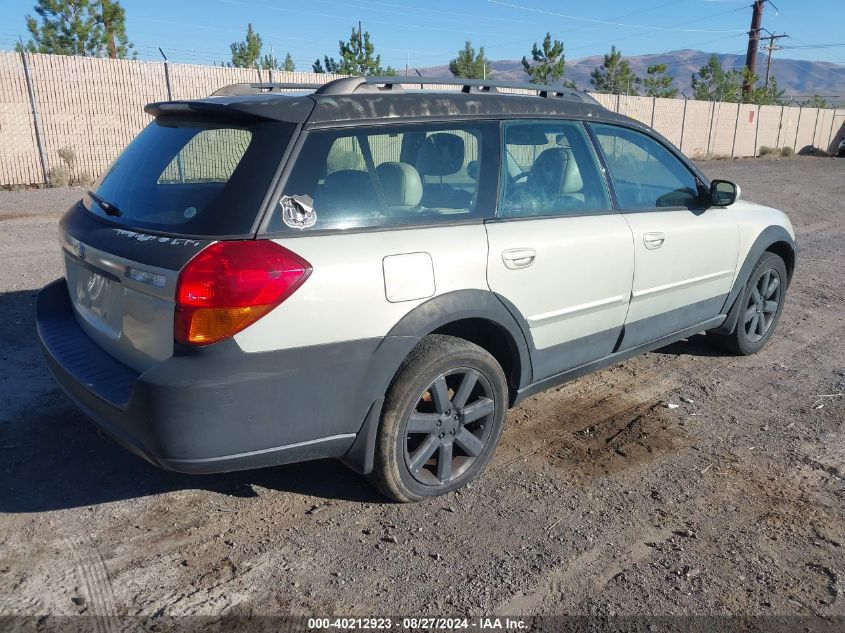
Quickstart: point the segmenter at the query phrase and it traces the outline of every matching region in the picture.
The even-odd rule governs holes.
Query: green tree
[[[631,70],[628,62],[622,56],[619,50],[612,46],[611,52],[604,55],[603,63],[591,73],[591,82],[597,92],[601,93],[635,95],[639,94],[638,86],[642,81]]]
[[[826,109],[831,107],[829,103],[821,96],[815,93],[811,98],[800,103],[801,106],[811,108],[815,108]]]
[[[565,72],[564,43],[558,40],[552,41],[551,35],[547,32],[540,49],[536,41],[533,45],[531,53],[532,63],[524,56],[521,61],[524,71],[529,75],[531,83],[547,85],[553,84],[562,78]],[[567,83],[572,86],[572,81]]]
[[[285,71],[292,72],[296,70],[296,66],[290,53],[288,52],[284,60],[282,68]]]
[[[666,98],[672,98],[676,97],[678,93],[678,89],[672,86],[674,78],[667,73],[667,66],[664,64],[655,64],[647,67],[647,75],[642,81],[645,91],[646,96]]]
[[[752,85],[754,85],[749,102],[760,105],[783,105],[785,90],[779,89],[776,78],[771,77],[768,86],[762,85],[756,86],[757,79],[755,75],[751,75],[752,79]]]
[[[125,26],[125,12],[118,0],[38,0],[34,8],[37,17],[26,15],[26,25],[31,37],[26,44],[16,46],[16,50],[41,53],[119,58],[127,58],[134,49],[127,36]]]
[[[490,78],[490,63],[485,54],[484,47],[479,47],[477,54],[470,41],[466,41],[463,49],[459,51],[457,57],[449,62],[449,69],[453,76],[461,78],[478,79]]]
[[[97,8],[96,15],[102,27],[103,38],[106,44],[108,55],[111,59],[126,58],[133,47],[128,39],[125,26],[125,10],[117,0],[100,0],[95,4]]]
[[[349,41],[339,41],[339,52],[340,60],[337,73],[353,76],[377,76],[385,74],[396,74],[390,66],[386,69],[381,66],[381,57],[375,53],[375,48],[371,41],[369,32],[362,32],[360,26],[357,30],[353,27]]]
[[[714,53],[705,65],[701,67],[698,73],[692,73],[691,82],[694,98],[698,100],[736,102],[741,100],[744,74],[737,70],[725,70]]]
[[[240,42],[235,42],[230,45],[231,53],[231,61],[228,65],[233,67],[244,68],[252,68],[256,66],[261,55],[262,43],[262,39],[259,34],[254,31],[252,23],[249,22],[245,40]],[[272,55],[263,61],[269,63],[273,61]]]
[[[322,74],[327,73],[338,73],[340,65],[333,57],[324,56],[324,60],[322,63],[318,58],[312,65],[312,69],[314,73]]]

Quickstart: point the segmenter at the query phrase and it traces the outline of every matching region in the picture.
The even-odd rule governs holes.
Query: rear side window
[[[294,130],[294,124],[262,121],[249,124],[235,124],[223,121],[191,120],[170,117],[156,119],[136,137],[93,187],[94,196],[86,196],[84,204],[92,213],[129,228],[187,235],[224,236],[250,234],[258,212]]]
[[[701,202],[697,178],[676,156],[660,143],[645,134],[626,128],[602,124],[590,124],[595,132],[611,173],[619,204],[623,210],[651,209],[661,207],[694,207]]]
[[[603,176],[600,172],[596,156],[582,123],[570,121],[529,121],[506,123],[504,127],[504,152],[500,216],[505,218],[577,214],[607,211],[611,208]]]
[[[480,122],[466,125],[444,124],[418,124],[335,130],[318,130],[309,133],[287,181],[280,201],[269,220],[265,231],[272,233],[299,229],[320,230],[409,225],[472,220],[489,216],[494,206],[496,160],[496,131],[495,124]],[[483,186],[482,181],[492,181],[492,185]]]

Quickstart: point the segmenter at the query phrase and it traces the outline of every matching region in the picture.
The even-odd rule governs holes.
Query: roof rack
[[[404,93],[404,86],[459,86],[462,93],[483,94],[497,94],[504,90],[517,90],[528,91],[542,98],[559,99],[586,103],[600,106],[601,104],[586,92],[567,87],[556,87],[527,83],[500,82],[492,79],[484,80],[444,77],[375,76],[377,77],[346,77],[323,83],[241,83],[226,86],[214,92],[211,96],[223,96],[280,93],[298,90],[307,91],[313,90],[316,95],[338,96],[355,94],[388,92]]]
[[[213,92],[210,96],[228,96],[237,95],[260,94],[282,93],[294,90],[305,90],[309,91],[318,89],[324,85],[320,83],[238,83],[225,86]]]
[[[587,93],[570,87],[556,87],[527,83],[502,82],[491,79],[485,80],[443,77],[377,76],[342,78],[326,83],[316,89],[315,94],[322,95],[343,95],[389,91],[396,92],[404,92],[403,86],[459,86],[462,93],[475,93],[482,94],[499,93],[501,89],[530,91],[543,98],[554,98],[600,105],[600,103]]]

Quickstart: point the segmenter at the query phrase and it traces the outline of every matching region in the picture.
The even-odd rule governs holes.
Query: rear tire
[[[758,261],[753,270],[739,300],[741,309],[734,331],[729,334],[711,333],[717,345],[723,349],[737,355],[751,355],[762,349],[770,339],[780,318],[783,308],[788,279],[787,270],[783,259],[771,252],[765,252]]]
[[[411,502],[442,495],[462,486],[481,474],[495,451],[504,425],[508,403],[507,383],[501,367],[492,355],[479,346],[459,338],[441,335],[430,335],[421,341],[404,362],[387,392],[377,437],[373,471],[367,479],[385,495],[399,502]]]

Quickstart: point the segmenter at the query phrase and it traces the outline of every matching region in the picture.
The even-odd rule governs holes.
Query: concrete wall
[[[58,153],[61,148],[72,147],[77,158],[72,175],[74,179],[97,177],[149,120],[142,107],[149,102],[204,97],[221,87],[236,82],[274,81],[308,83],[320,83],[334,79],[334,75],[258,70],[92,58],[0,52],[0,186],[44,184],[49,168],[63,164]],[[704,102],[688,100],[600,94],[594,96],[608,108],[650,125],[693,158],[711,155],[744,157],[757,155],[761,146],[779,147],[790,146],[797,151],[810,146],[833,152],[845,126],[845,110],[820,110],[805,108]],[[26,61],[33,91],[30,97],[25,74]],[[36,133],[34,110],[38,111],[40,134]],[[39,138],[43,149],[43,161],[39,146]]]

